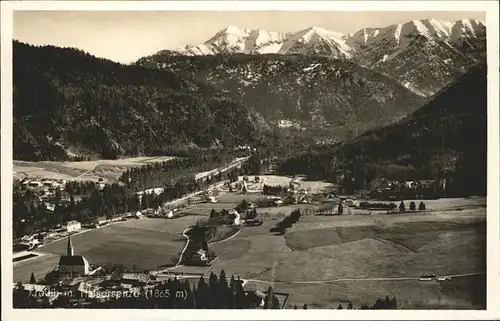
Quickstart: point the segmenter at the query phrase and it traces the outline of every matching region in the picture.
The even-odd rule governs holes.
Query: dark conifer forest
[[[191,146],[204,147],[233,146],[257,141],[267,129],[265,122],[247,106],[230,98],[223,92],[203,83],[182,77],[174,72],[147,69],[139,66],[128,66],[95,57],[80,50],[50,46],[37,47],[15,41],[13,45],[14,90],[13,131],[14,160],[68,160],[68,150],[76,154],[111,159],[122,156],[145,155],[164,155],[176,148]]]

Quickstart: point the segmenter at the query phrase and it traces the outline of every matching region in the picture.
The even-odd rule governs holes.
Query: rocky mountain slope
[[[378,73],[369,70],[349,61],[335,60],[317,56],[295,55],[246,55],[178,56],[159,54],[138,60],[139,65],[171,71],[208,83],[225,92],[234,99],[238,99],[251,106],[267,120],[275,123],[282,127],[315,128],[334,129],[339,139],[345,138],[344,134],[356,135],[367,129],[394,122],[411,113],[422,104],[423,99],[405,88],[395,81]]]
[[[381,28],[364,28],[352,34],[344,34],[317,27],[313,27],[293,33],[281,33],[258,30],[240,29],[234,25],[218,32],[212,38],[199,45],[187,47],[178,51],[184,55],[208,55],[233,53],[258,54],[271,53],[317,55],[340,59],[349,59],[380,72],[391,77],[421,96],[429,96],[436,92],[465,72],[471,66],[486,59],[486,27],[482,22],[470,19],[464,19],[456,21],[441,21],[432,19],[410,21],[404,24],[394,25]]]
[[[65,160],[73,153],[80,155],[94,155],[105,158],[112,158],[123,155],[162,154],[170,147],[192,145],[207,147],[218,145],[231,146],[255,142],[270,129],[263,119],[249,107],[210,86],[179,75],[170,71],[158,71],[136,66],[126,66],[103,59],[99,59],[76,49],[65,49],[51,46],[39,47],[13,42],[13,78],[14,102],[13,117],[14,158],[21,160]]]
[[[348,42],[355,52],[357,61],[389,76],[421,95],[430,96],[460,76],[475,64],[486,60],[486,33],[485,26],[478,21],[464,19],[455,22],[439,21],[432,19],[417,20],[401,25],[395,25],[380,29],[361,30],[349,38]]]

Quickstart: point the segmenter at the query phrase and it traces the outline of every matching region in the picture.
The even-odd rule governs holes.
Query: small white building
[[[197,251],[197,253],[200,257],[200,260],[204,261],[208,261],[208,258],[206,256],[206,252],[202,249],[201,249]]]
[[[73,232],[78,230],[81,229],[81,223],[77,221],[69,221],[62,227],[65,229],[69,232]]]
[[[241,219],[241,217],[239,213],[234,209],[230,210],[229,213],[230,215],[234,214],[235,216],[233,224],[236,225],[240,225],[242,224]]]

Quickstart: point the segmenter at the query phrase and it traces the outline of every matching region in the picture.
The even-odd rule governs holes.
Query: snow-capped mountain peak
[[[281,43],[285,40],[286,36],[285,34],[277,32],[268,32],[262,29],[254,29],[240,28],[234,25],[229,25],[216,33],[212,38],[197,46],[187,46],[186,48],[179,50],[181,53],[189,55],[205,55],[216,54],[225,52],[234,53],[244,53],[248,54],[255,53],[278,52],[279,48],[275,48],[277,43]]]
[[[221,32],[227,34],[243,36],[247,33],[245,29],[240,29],[236,26],[232,25],[228,25],[227,27],[220,31]]]
[[[286,40],[278,53],[285,54],[296,53],[322,55],[328,55],[339,58],[351,58],[351,51],[349,47],[346,43],[347,36],[341,33],[329,30],[319,27],[314,26],[295,33],[287,40]]]
[[[353,60],[361,65],[391,76],[402,84],[420,94],[427,95],[434,93],[438,83],[442,83],[444,79],[451,79],[455,74],[464,72],[466,66],[485,59],[486,28],[483,22],[471,19],[462,19],[455,21],[447,21],[435,19],[417,19],[404,23],[374,28],[365,27],[353,33],[345,34],[320,27],[314,26],[292,33],[272,32],[261,29],[247,29],[230,25],[219,31],[211,38],[200,45],[188,47],[178,52],[187,55],[210,55],[224,53],[263,54],[267,53],[282,54],[298,54],[314,56],[323,56],[339,59]],[[424,78],[432,79],[429,84],[421,85]],[[423,67],[428,67],[427,76],[422,76]]]
[[[476,37],[476,33],[484,32],[485,26],[481,21],[469,19],[463,19],[456,21],[448,21],[433,19],[418,19],[402,24],[398,24],[380,28],[370,28],[366,27],[354,33],[344,34],[339,32],[328,30],[319,26],[314,26],[291,33],[271,32],[261,29],[246,29],[233,25],[229,25],[215,34],[212,38],[197,46],[189,46],[179,51],[183,54],[194,55],[218,54],[224,52],[234,53],[238,52],[250,54],[269,53],[287,54],[294,53],[328,55],[339,58],[353,58],[365,46],[382,46],[382,43],[394,43],[402,48],[406,47],[418,36],[428,39],[434,39],[448,41],[455,41],[471,37]]]

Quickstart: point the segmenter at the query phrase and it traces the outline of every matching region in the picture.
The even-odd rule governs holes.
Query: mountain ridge
[[[378,36],[386,35],[388,30],[394,30],[394,35],[397,41],[401,43],[401,38],[410,33],[419,33],[426,36],[437,36],[441,38],[447,37],[454,41],[461,38],[467,34],[475,34],[476,28],[485,28],[483,21],[472,19],[462,19],[454,21],[450,21],[433,19],[420,19],[418,20],[413,20],[403,24],[395,24],[383,27],[365,27],[353,33],[343,33],[327,29],[317,26],[313,26],[293,32],[281,32],[267,31],[263,29],[256,29],[240,28],[234,25],[229,25],[225,28],[217,32],[209,39],[201,44],[206,46],[197,53],[190,51],[194,49],[199,45],[187,45],[183,48],[171,49],[185,55],[206,54],[214,54],[223,53],[224,47],[216,46],[210,49],[210,46],[213,42],[220,41],[220,37],[230,40],[228,45],[232,48],[238,48],[235,43],[241,42],[239,38],[247,38],[252,35],[263,34],[269,37],[260,37],[260,44],[264,45],[268,42],[286,42],[293,38],[301,38],[305,40],[312,35],[318,35],[324,38],[329,38],[338,42],[348,43],[349,46],[361,42],[359,38],[363,33],[363,43],[366,44]],[[275,52],[265,52],[253,51],[252,48],[239,46],[240,51],[238,53],[254,54],[259,53],[277,53],[286,54],[290,53],[288,50],[280,48]],[[305,33],[310,35],[306,37],[303,37]],[[367,30],[372,32],[367,34]],[[232,36],[232,40],[227,38]],[[252,47],[260,47],[253,45]],[[258,40],[258,37],[253,40]]]
[[[418,95],[429,97],[462,74],[472,65],[486,60],[486,27],[482,21],[471,19],[462,19],[455,21],[450,21],[431,19],[420,19],[401,24],[395,24],[379,28],[363,28],[354,33],[344,34],[315,26],[290,33],[267,32],[261,29],[241,29],[235,26],[228,26],[200,45],[190,46],[176,51],[183,55],[252,54],[298,54],[329,57],[336,59],[352,60],[365,67],[375,70],[396,80]],[[420,65],[429,66],[425,73],[416,74]]]
[[[377,72],[363,67],[351,61],[336,60],[318,56],[266,54],[262,55],[247,55],[243,54],[204,56],[174,56],[160,54],[142,58],[137,64],[156,69],[171,70],[208,83],[253,107],[267,120],[283,127],[311,128],[333,130],[342,135],[348,132],[355,134],[365,129],[393,122],[405,116],[420,106],[424,100],[413,93],[396,81]]]

